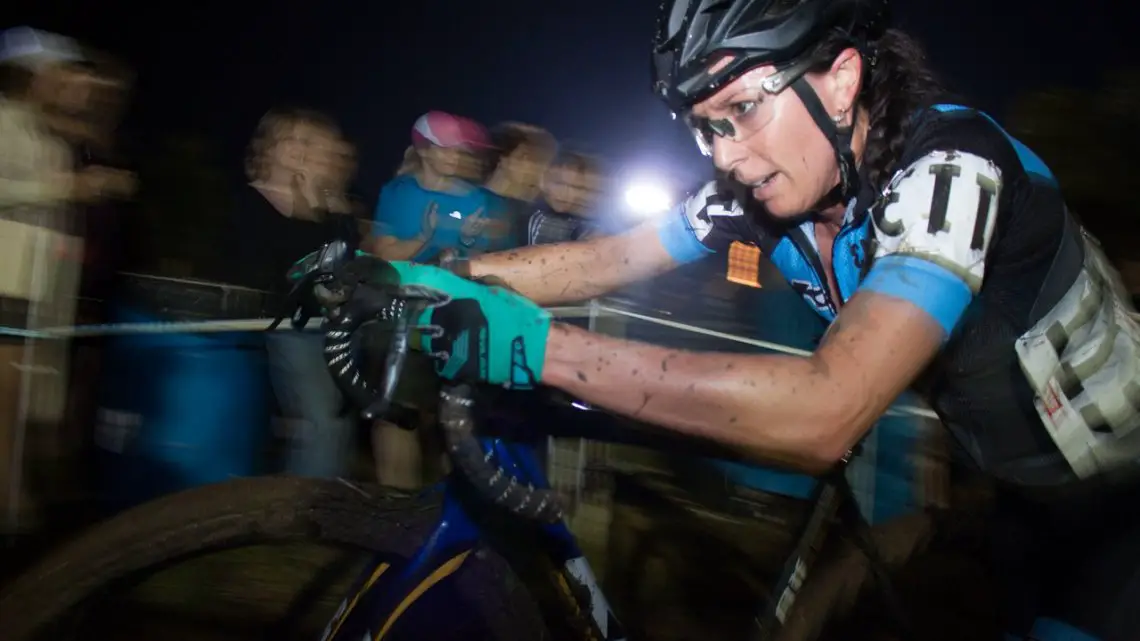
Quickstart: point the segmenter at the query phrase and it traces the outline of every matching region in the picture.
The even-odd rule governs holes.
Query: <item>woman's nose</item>
[[[712,158],[716,168],[726,173],[730,173],[747,158],[748,150],[744,144],[723,136],[714,136],[712,143]]]

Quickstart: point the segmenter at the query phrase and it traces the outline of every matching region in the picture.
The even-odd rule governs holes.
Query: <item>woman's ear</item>
[[[844,114],[849,114],[853,111],[855,102],[861,85],[863,72],[863,62],[862,57],[855,48],[846,48],[835,59],[828,73],[832,107],[834,111],[833,115]]]

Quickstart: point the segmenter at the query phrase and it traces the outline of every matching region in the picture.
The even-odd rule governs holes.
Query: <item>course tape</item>
[[[264,331],[273,323],[272,318],[204,321],[163,321],[136,323],[118,323],[83,325],[32,330],[7,327],[0,327],[0,335],[28,339],[63,339],[108,336],[120,336],[154,334],[232,332]],[[800,356],[808,356],[811,352],[784,345],[707,329],[687,324],[638,313],[616,307],[597,304],[590,306],[556,307],[547,308],[555,318],[563,319],[588,317],[592,313],[604,316],[620,316],[684,331],[763,348],[771,351]],[[912,406],[898,405],[888,410],[887,415],[908,416],[937,419],[937,415],[930,409]],[[293,330],[287,319],[278,326],[277,331]],[[309,325],[317,329],[319,321],[315,319]]]

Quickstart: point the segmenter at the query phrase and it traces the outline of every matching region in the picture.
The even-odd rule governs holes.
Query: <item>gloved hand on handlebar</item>
[[[400,261],[389,263],[399,272],[401,288],[414,286],[437,298],[413,323],[420,331],[422,349],[437,359],[436,372],[446,379],[496,384],[518,389],[528,389],[540,381],[551,318],[549,313],[528,299],[504,287],[490,286],[466,279],[438,267]]]

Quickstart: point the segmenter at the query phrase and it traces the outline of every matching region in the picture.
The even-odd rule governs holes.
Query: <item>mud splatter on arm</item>
[[[627,284],[648,278],[673,268],[675,264],[660,242],[653,225],[645,225],[619,235],[595,238],[587,241],[530,247],[485,255],[472,259],[468,265],[470,276],[476,278],[495,277],[522,294],[541,304],[553,304],[580,301],[600,296]]]
[[[825,378],[812,366],[810,358],[691,352],[596,335],[573,327],[557,325],[553,328],[543,375],[544,381],[594,404],[653,425],[669,428],[689,435],[707,438],[753,452],[758,458],[808,470],[821,469],[817,431],[805,428],[812,423],[824,425],[827,419],[819,403],[811,401]]]
[[[942,342],[938,324],[905,301],[863,292],[851,300],[812,357],[688,352],[602,336],[558,324],[552,329],[543,375],[544,381],[603,408],[684,433],[711,439],[747,450],[760,458],[815,472],[822,471],[842,457],[929,362]]]

